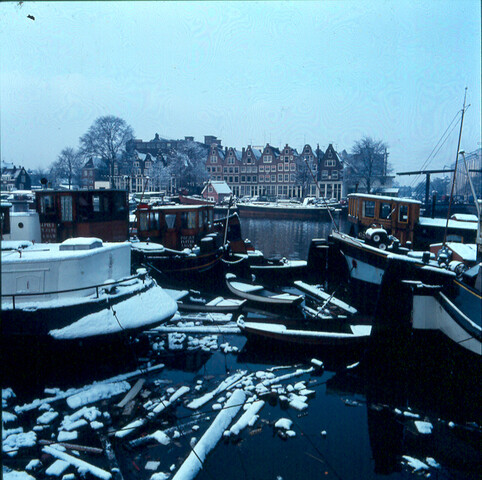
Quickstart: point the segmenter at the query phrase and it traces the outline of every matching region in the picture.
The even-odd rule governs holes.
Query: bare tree
[[[352,149],[352,153],[346,163],[346,178],[353,182],[362,182],[366,189],[367,193],[370,193],[376,179],[384,181],[390,169],[387,160],[387,145],[383,142],[379,140],[374,140],[370,137],[365,136],[360,140],[356,141]]]
[[[77,151],[71,147],[67,147],[62,150],[57,159],[53,164],[51,168],[50,173],[55,183],[59,183],[59,181],[67,179],[69,188],[70,189],[73,183],[78,183],[80,180],[83,163],[83,158],[79,151]]]
[[[97,118],[88,130],[80,139],[81,153],[86,156],[98,156],[110,167],[111,177],[112,173],[113,163],[117,158],[118,154],[125,152],[125,147],[127,142],[135,137],[132,127],[121,118],[110,115]]]

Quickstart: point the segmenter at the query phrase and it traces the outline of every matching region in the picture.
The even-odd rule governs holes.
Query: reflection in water
[[[330,234],[333,224],[329,221],[313,221],[260,219],[242,218],[241,222],[242,234],[244,238],[249,238],[255,248],[263,251],[266,257],[272,257],[307,260],[308,252],[310,243],[312,238],[325,238]]]

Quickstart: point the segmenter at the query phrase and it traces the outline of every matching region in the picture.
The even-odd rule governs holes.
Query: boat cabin
[[[383,227],[389,234],[394,236],[400,241],[401,245],[405,245],[407,241],[413,242],[414,229],[419,220],[421,203],[420,201],[409,199],[356,193],[348,195],[348,219],[355,227],[355,234],[374,225]]]
[[[192,248],[195,244],[199,244],[202,237],[214,232],[214,209],[212,205],[167,205],[153,206],[145,204],[139,204],[137,211],[137,235],[140,241],[150,240],[150,241],[162,244],[164,247],[177,250],[181,250],[185,248]]]
[[[36,209],[39,214],[42,242],[47,243],[59,243],[66,239],[73,237],[97,237],[104,241],[126,241],[129,237],[129,225],[128,192],[123,190],[89,190],[67,191],[43,190],[36,192]]]

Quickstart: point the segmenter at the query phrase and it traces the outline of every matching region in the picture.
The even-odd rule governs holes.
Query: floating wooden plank
[[[134,399],[140,391],[145,382],[145,378],[139,378],[135,384],[122,400],[117,404],[117,407],[122,408],[130,401]]]
[[[74,450],[91,453],[97,454],[101,454],[105,451],[103,449],[94,447],[80,445],[54,441],[41,439],[37,442],[41,445],[54,445],[52,444],[58,445],[70,450]]]

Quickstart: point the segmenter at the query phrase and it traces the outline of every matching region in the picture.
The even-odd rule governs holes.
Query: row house
[[[318,169],[318,173],[317,178],[320,192],[315,196],[321,196],[327,198],[334,198],[339,201],[344,196],[343,185],[343,165],[340,158],[331,143],[329,145],[325,152],[319,152]]]
[[[227,147],[223,149],[218,145],[211,145],[206,165],[207,171],[213,181],[225,181],[236,197],[249,196],[262,196],[291,198],[309,196],[324,197],[340,199],[343,193],[342,184],[342,173],[343,165],[332,145],[327,148],[326,152],[322,152],[318,147],[314,152],[310,145],[305,145],[300,155],[295,149],[286,144],[284,148],[280,149],[267,144],[262,150],[249,146],[241,151]],[[300,180],[300,168],[305,169],[305,183]],[[310,168],[308,173],[301,162],[306,162]]]
[[[1,191],[24,190],[29,190],[31,187],[31,181],[30,177],[25,168],[20,166],[16,166],[12,164],[3,164],[1,171]]]
[[[159,184],[159,176],[153,174],[155,169],[159,167],[159,163],[163,161],[162,155],[155,156],[148,153],[140,153],[134,150],[130,161],[119,159],[114,162],[113,167],[112,178],[113,188],[118,189],[125,189],[132,193],[151,192],[158,192],[164,187]]]

